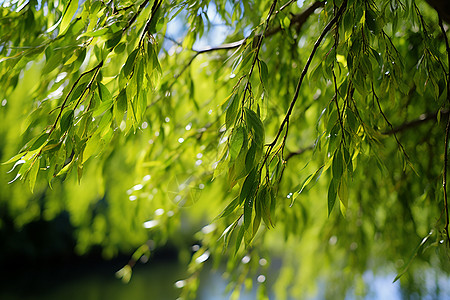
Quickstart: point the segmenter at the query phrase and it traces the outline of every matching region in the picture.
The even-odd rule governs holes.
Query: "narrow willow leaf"
[[[33,193],[36,181],[37,176],[39,169],[40,161],[41,160],[37,159],[33,162],[33,164],[28,174],[28,176],[29,186],[32,193]]]
[[[98,82],[98,94],[102,102],[108,102],[112,101],[112,96],[108,89],[105,85],[100,82]]]
[[[109,28],[104,27],[93,31],[87,32],[81,35],[81,36],[96,37],[102,36],[108,32]]]
[[[328,216],[330,215],[333,208],[335,204],[337,194],[336,189],[336,184],[334,181],[334,179],[332,179],[329,186],[328,191]]]
[[[380,31],[380,26],[378,25],[377,16],[372,10],[366,10],[365,15],[365,19],[367,27],[375,34],[378,34]]]
[[[60,170],[56,176],[60,176],[66,174],[72,169],[74,162],[73,158],[71,161]]]
[[[251,170],[252,169],[248,170],[246,169],[245,160],[247,156],[248,150],[248,135],[246,131],[245,127],[242,127],[244,131],[244,137],[243,144],[237,157],[235,161],[235,164],[236,180],[238,180],[243,177],[247,175]]]
[[[64,13],[60,26],[60,35],[64,33],[66,33],[65,32],[78,8],[78,1],[76,0],[70,0],[70,1]]]
[[[252,169],[252,170],[246,178],[242,186],[240,193],[240,201],[241,203],[247,199],[252,196],[252,192],[256,190],[256,184],[257,186],[256,179],[256,173],[257,173],[256,169]]]
[[[124,66],[123,65],[123,70],[125,77],[129,77],[134,68],[134,64],[136,57],[138,53],[139,48],[135,48],[128,57]]]
[[[335,152],[334,157],[333,155],[332,169],[333,179],[334,177],[337,181],[338,180],[342,177],[343,171],[343,158],[340,149],[337,149]]]
[[[255,159],[257,147],[256,143],[253,141],[252,140],[251,145],[246,155],[245,160],[245,168],[247,172],[250,172],[253,168],[255,165]]]
[[[235,245],[235,256],[238,251],[242,242],[245,230],[244,231],[244,226],[240,226],[240,228],[237,235]]]
[[[229,144],[229,148],[230,162],[233,162],[239,153],[243,145],[244,141],[244,127],[240,126],[237,128],[232,132]]]
[[[254,209],[255,215],[253,220],[253,224],[252,239],[256,234],[260,226],[262,217],[262,205],[261,200],[265,200],[264,199],[260,199],[259,194],[260,194],[258,191],[258,194],[255,199],[254,202]]]
[[[83,163],[97,152],[97,149],[101,146],[99,134],[96,134],[93,136],[88,140],[84,149],[82,163]]]
[[[70,96],[69,104],[75,101],[81,97],[83,93],[86,88],[86,82],[85,84],[81,84],[76,87]]]
[[[103,102],[93,113],[93,117],[96,117],[102,114],[106,111],[109,110],[113,106],[113,102],[111,101],[109,102]]]
[[[23,159],[19,159],[21,160],[16,161],[12,168],[6,173],[8,174],[14,171],[15,168],[20,165],[25,163],[27,161]],[[7,162],[5,164],[9,162],[9,161],[13,161],[12,159]]]
[[[23,157],[26,153],[27,152],[20,152],[20,153],[14,156],[8,160],[2,163],[2,165],[8,164],[13,162],[16,161],[15,165],[16,165],[19,159]],[[13,166],[13,169],[8,172],[7,173],[13,172],[11,171],[15,168]]]
[[[46,63],[43,68],[42,70],[42,74],[48,74],[61,64],[63,58],[62,53],[62,51],[55,51],[55,52],[50,54],[48,57],[46,53]]]
[[[71,126],[73,123],[74,114],[74,110],[69,110],[65,112],[61,118],[60,124],[61,128],[61,131],[64,132],[68,130]]]
[[[252,221],[253,207],[254,198],[253,195],[251,195],[245,200],[244,205],[244,227],[246,231],[249,229]]]
[[[118,32],[116,32],[112,37],[107,40],[106,45],[107,49],[111,50],[112,49],[119,43],[122,37],[122,32],[120,31]]]
[[[29,151],[32,151],[37,149],[44,145],[44,144],[47,140],[49,135],[47,134],[49,133],[42,133],[35,141],[30,148]]]
[[[341,210],[343,205],[345,212],[348,206],[348,190],[346,178],[345,178],[346,176],[342,177],[341,178],[338,189],[338,194],[340,201],[341,205],[342,203]],[[344,211],[343,214],[345,217],[345,213]]]
[[[411,256],[407,262],[405,264],[402,271],[397,275],[393,281],[394,284],[398,279],[399,279],[406,273],[415,257],[418,255],[419,251],[428,240],[433,234],[435,232],[431,231],[430,231],[427,236],[424,237],[421,242],[417,245],[413,251]]]
[[[307,177],[298,192],[299,196],[311,182],[313,181],[313,185],[317,182],[321,175],[324,167],[324,165],[323,165],[319,168],[312,174]]]
[[[217,218],[221,218],[225,217],[229,215],[238,207],[240,203],[240,199],[239,196],[237,197],[235,197],[232,202],[227,205],[227,206]]]
[[[234,125],[238,111],[239,107],[239,98],[237,94],[233,94],[228,103],[226,110],[226,129],[228,129],[232,127]]]
[[[269,228],[272,224],[270,213],[270,204],[271,206],[270,199],[270,194],[269,194],[267,186],[266,185],[262,187],[261,187],[259,191],[258,191],[256,203],[259,207],[260,213],[263,220],[267,227]]]
[[[268,90],[269,88],[268,80],[269,78],[268,68],[265,62],[261,60],[259,60],[260,71],[261,81],[263,83],[264,89]]]
[[[262,122],[257,114],[253,111],[247,108],[244,108],[247,124],[252,130],[254,134],[254,138],[256,143],[259,148],[263,147],[264,143],[264,127]]]

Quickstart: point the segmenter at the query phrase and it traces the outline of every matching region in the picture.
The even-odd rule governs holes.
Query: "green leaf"
[[[105,27],[98,29],[94,31],[87,32],[81,35],[81,36],[96,37],[102,36],[108,32],[109,28]]]
[[[251,128],[254,135],[253,136],[256,143],[259,148],[262,148],[264,144],[264,127],[262,122],[259,117],[254,111],[244,107],[245,115],[247,123],[247,125]]]
[[[33,193],[35,185],[38,172],[39,171],[40,159],[36,159],[33,163],[33,164],[28,174],[28,176],[29,186],[32,193]]]
[[[247,199],[252,196],[252,192],[256,191],[257,186],[256,177],[257,172],[256,169],[252,169],[252,170],[245,179],[240,192],[240,203],[244,202]]]
[[[73,103],[71,102],[78,100],[79,98],[83,93],[86,88],[86,84],[80,84],[74,89],[70,97],[70,99],[69,103]]]
[[[259,60],[260,74],[262,84],[263,82],[264,89],[268,90],[269,88],[268,80],[269,76],[268,68],[265,62],[261,60]]]
[[[123,70],[125,77],[129,77],[134,68],[134,63],[139,50],[139,48],[135,48],[128,57],[124,66],[123,65]]]
[[[231,214],[240,204],[240,200],[239,196],[237,197],[235,197],[232,202],[230,202],[227,206],[217,218],[223,218]]]
[[[50,55],[52,56],[47,56],[46,54],[46,64],[45,64],[43,69],[42,70],[42,74],[47,74],[54,70],[56,67],[60,66],[61,63],[63,58],[62,55],[62,51],[55,51],[55,52]]]
[[[348,207],[348,190],[346,178],[345,179],[346,176],[342,177],[339,183],[338,191],[338,195],[340,200],[341,206],[341,210],[344,216],[346,215],[346,210]]]
[[[377,15],[371,10],[366,10],[365,15],[365,19],[367,27],[375,34],[377,34],[381,31],[380,30],[377,19]]]
[[[260,213],[264,222],[265,223],[267,227],[273,226],[273,224],[271,218],[271,211],[270,213],[271,207],[270,208],[271,202],[271,198],[270,194],[266,185],[265,185],[259,189],[257,196],[256,204],[259,206]]]
[[[230,99],[225,110],[226,110],[226,129],[230,128],[234,125],[238,111],[239,105],[239,98],[237,94],[238,93],[234,94],[233,95]]]
[[[233,162],[239,153],[242,147],[244,140],[244,127],[240,126],[233,130],[229,144],[229,148],[230,162]]]
[[[245,230],[244,231],[244,226],[240,226],[240,228],[238,232],[238,234],[236,238],[235,247],[235,256],[238,251],[242,242]]]
[[[249,172],[254,168],[255,164],[255,159],[257,148],[257,146],[255,142],[253,141],[252,140],[251,145],[247,153],[246,152],[245,163],[245,168],[247,172]]]
[[[107,40],[106,45],[107,49],[111,50],[112,49],[119,43],[122,37],[122,33],[120,30],[119,32],[115,33],[111,38]]]
[[[112,101],[112,96],[108,89],[105,85],[100,82],[98,82],[98,94],[102,102],[108,102]]]
[[[37,149],[44,145],[48,138],[48,133],[42,133],[34,142],[30,148],[29,151],[32,151]]]
[[[433,234],[434,233],[433,230],[429,232],[428,235],[423,238],[421,242],[417,245],[413,251],[411,256],[407,262],[405,264],[402,271],[397,275],[393,281],[394,284],[398,279],[399,279],[406,273],[415,257],[418,255],[419,251]]]
[[[253,203],[254,199],[253,195],[251,195],[245,200],[244,205],[244,226],[245,230],[248,230],[250,227],[252,220]]]
[[[254,207],[255,215],[253,221],[252,239],[256,234],[260,226],[262,217],[262,205],[261,200],[265,201],[263,200],[265,199],[261,199],[257,196],[259,196],[259,191],[258,194],[254,201]]]
[[[333,179],[334,177],[337,181],[338,180],[342,177],[343,171],[343,158],[340,149],[337,149],[335,152],[334,157],[333,155],[332,169]]]
[[[60,26],[60,30],[59,35],[64,34],[72,19],[78,8],[78,0],[70,0],[68,5],[65,10]]]
[[[16,161],[23,157],[26,153],[27,152],[21,152],[16,155],[12,157],[8,160],[2,163],[2,165],[8,164]]]
[[[337,193],[336,189],[336,185],[334,180],[335,179],[331,180],[328,190],[328,198],[327,196],[328,202],[328,216],[330,215],[333,208],[335,204]]]
[[[62,132],[66,132],[69,129],[73,123],[74,114],[74,110],[69,110],[65,112],[61,118],[60,122],[61,130]]]
[[[113,101],[108,101],[110,102],[103,102],[93,113],[93,117],[96,117],[102,114],[106,111],[110,109],[113,105]]]

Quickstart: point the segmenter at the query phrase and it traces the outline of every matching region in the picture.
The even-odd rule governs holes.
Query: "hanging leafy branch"
[[[446,29],[448,10],[435,0],[313,1],[249,1],[171,1],[153,0],[127,1],[4,1],[0,10],[0,115],[1,161],[10,168],[10,173],[1,172],[6,192],[0,201],[21,225],[42,215],[49,220],[66,209],[78,233],[77,252],[82,253],[99,244],[109,258],[121,251],[139,250],[117,276],[129,281],[133,267],[142,256],[151,256],[150,245],[174,244],[191,255],[187,279],[181,283],[184,296],[194,298],[204,261],[225,262],[234,297],[238,297],[241,285],[248,285],[257,272],[269,277],[271,252],[284,259],[276,289],[281,294],[288,290],[297,299],[308,295],[300,286],[314,286],[314,278],[343,281],[339,293],[344,296],[356,278],[372,265],[403,267],[400,274],[414,273],[416,263],[443,260],[448,250],[441,241],[448,241],[449,217],[447,187],[450,75],[450,51]],[[264,277],[257,277],[262,299],[267,293]],[[31,191],[24,191],[16,179],[27,181]],[[181,238],[184,226],[197,233]],[[435,246],[439,254],[424,250]],[[402,265],[403,257],[412,257]],[[438,268],[446,271],[444,262]]]

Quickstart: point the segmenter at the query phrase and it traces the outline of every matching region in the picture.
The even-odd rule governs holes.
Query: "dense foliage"
[[[112,257],[120,251],[137,250],[128,264],[118,274],[129,281],[132,266],[142,257],[151,256],[152,249],[171,241],[189,256],[192,247],[193,254],[189,268],[190,277],[177,283],[185,298],[194,298],[199,271],[210,256],[217,266],[225,262],[234,297],[238,297],[241,285],[258,284],[260,298],[266,297],[266,278],[273,283],[278,299],[313,294],[318,282],[325,282],[326,296],[344,295],[349,291],[361,296],[368,292],[364,276],[367,272],[398,274],[405,290],[423,293],[420,274],[424,269],[439,274],[449,272],[447,182],[447,159],[450,98],[448,24],[449,9],[444,0],[426,2],[417,0],[251,1],[88,0],[84,1],[5,0],[0,8],[0,118],[1,198],[2,215],[12,216],[18,228],[38,218],[49,220],[66,210],[77,232],[77,253],[85,253],[94,245],[102,245],[105,257]],[[279,272],[271,269],[271,261],[282,262]]]

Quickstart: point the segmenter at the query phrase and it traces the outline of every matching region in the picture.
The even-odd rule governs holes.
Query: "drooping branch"
[[[81,74],[78,78],[74,83],[66,96],[59,110],[57,117],[48,133],[49,133],[49,135],[54,131],[66,105],[69,98],[77,85],[82,78],[87,75],[93,72],[95,72],[95,74],[98,74],[98,71],[102,68],[103,64],[103,61],[99,61],[101,62],[93,68]]]
[[[437,120],[438,112],[434,112],[436,113],[425,113],[420,115],[419,118],[404,123],[396,127],[392,127],[392,128],[381,133],[384,135],[390,135],[402,132],[407,130],[412,129],[421,125],[424,123],[434,120]],[[440,113],[441,117],[442,116],[450,114],[448,110],[441,110]]]
[[[292,15],[290,22],[291,22],[291,26],[296,26],[298,30],[305,24],[309,17],[314,13],[317,8],[324,6],[325,2],[321,1],[317,1],[301,13]],[[201,49],[195,50],[194,51],[200,54],[210,52],[221,50],[229,50],[237,48],[245,43],[247,39],[245,38],[235,42],[227,43],[217,46],[213,47],[209,46]],[[266,38],[279,33],[283,29],[279,26],[272,28],[268,28],[264,35]],[[285,5],[279,10],[281,11],[286,5]],[[259,38],[258,36],[255,38]]]
[[[189,60],[180,72],[174,76],[174,80],[168,89],[170,90],[180,76],[185,72],[195,59],[198,55],[216,51],[236,49],[246,43],[247,39],[246,38],[235,42],[227,43],[222,44],[218,46],[208,46],[201,49],[192,49],[195,53]],[[318,1],[314,3],[303,12],[298,14],[293,15],[291,19],[291,24],[295,24],[299,29],[303,25],[314,12],[318,8],[324,6],[325,2],[323,1]],[[268,28],[263,37],[268,37],[276,34],[282,30],[279,26],[272,29]],[[162,98],[158,98],[146,107],[148,108],[156,104]],[[290,1],[281,7],[279,11],[281,11],[293,2]]]
[[[308,71],[309,67],[316,52],[323,39],[340,18],[344,12],[347,6],[347,0],[344,0],[341,6],[334,17],[325,27],[319,37],[316,41],[309,57],[300,76],[294,95],[292,99],[288,110],[283,120],[273,141],[269,145],[264,158],[261,168],[263,168],[272,150],[276,144],[284,128],[289,121],[290,117],[299,95],[301,85]]]
[[[450,126],[450,118],[448,118],[445,134],[445,138],[444,161],[443,182],[444,202],[444,206],[446,218],[445,227],[444,227],[448,242],[450,243],[450,236],[448,231],[449,227],[449,213],[448,206],[447,183],[447,177],[448,155],[448,145]],[[449,43],[446,32],[443,25],[442,20],[441,14],[438,10],[439,24],[440,28],[444,36],[445,43],[449,68],[447,72],[447,100],[450,105],[450,48]]]
[[[288,153],[285,159],[287,161],[293,157],[299,155],[300,155],[306,152],[313,150],[315,146],[315,144],[312,144],[304,148],[301,148],[295,151],[291,152]]]

